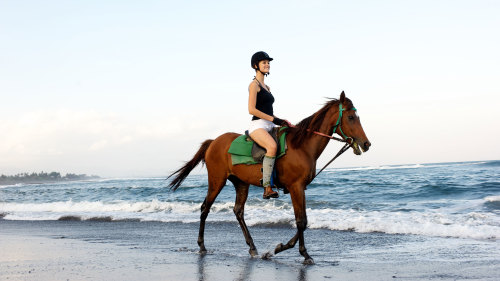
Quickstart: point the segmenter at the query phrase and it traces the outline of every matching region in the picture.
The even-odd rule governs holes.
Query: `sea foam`
[[[498,196],[488,196],[484,198],[485,201],[490,202],[500,202],[500,195]]]
[[[405,212],[349,210],[324,208],[325,209],[307,209],[308,219],[308,227],[312,229],[324,229],[363,232],[381,232],[391,234],[408,234],[432,236],[480,239],[497,239],[500,235],[500,222],[498,217],[488,213],[471,212],[464,215],[454,214],[445,210],[437,210],[426,212]],[[176,202],[162,202],[156,199],[148,202],[122,202],[104,203],[99,201],[93,202],[75,202],[71,201],[47,203],[0,203],[0,213],[5,214],[4,220],[57,220],[63,217],[77,217],[83,220],[104,217],[108,217],[112,220],[130,220],[195,223],[199,222],[200,208],[200,203]],[[258,201],[247,205],[245,211],[245,218],[248,226],[261,225],[288,224],[292,227],[296,226],[292,204],[284,203],[278,204],[273,201]],[[223,202],[213,204],[208,220],[214,222],[237,222],[233,213],[234,202]]]

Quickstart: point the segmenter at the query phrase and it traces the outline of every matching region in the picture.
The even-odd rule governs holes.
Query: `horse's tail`
[[[193,158],[189,161],[182,167],[167,177],[167,179],[177,174],[177,176],[170,182],[169,186],[174,192],[178,188],[185,179],[194,168],[202,161],[205,163],[205,154],[213,140],[209,139],[202,143],[200,148]]]

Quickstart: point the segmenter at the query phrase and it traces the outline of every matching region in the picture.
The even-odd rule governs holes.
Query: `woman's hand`
[[[281,119],[277,117],[274,117],[273,121],[272,122],[277,125],[280,126],[286,126],[291,127],[293,126],[289,121],[285,119]]]

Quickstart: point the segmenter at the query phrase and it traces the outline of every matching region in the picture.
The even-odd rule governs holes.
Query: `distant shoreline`
[[[54,183],[61,182],[66,182],[83,180],[87,180],[100,179],[100,177],[96,175],[77,174],[69,173],[63,176],[58,172],[53,172],[47,173],[43,171],[39,173],[24,173],[13,175],[0,175],[0,185],[30,184]]]

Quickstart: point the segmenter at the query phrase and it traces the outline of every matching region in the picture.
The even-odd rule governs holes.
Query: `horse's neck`
[[[316,160],[318,159],[325,149],[328,144],[330,139],[326,137],[314,134],[310,134],[308,139],[306,140],[305,145],[308,151],[308,154],[312,156]],[[320,127],[319,132],[330,135],[334,134],[333,129],[334,124],[330,121],[332,120],[331,116],[325,116],[324,120]],[[338,110],[333,113],[334,116],[338,116]]]

